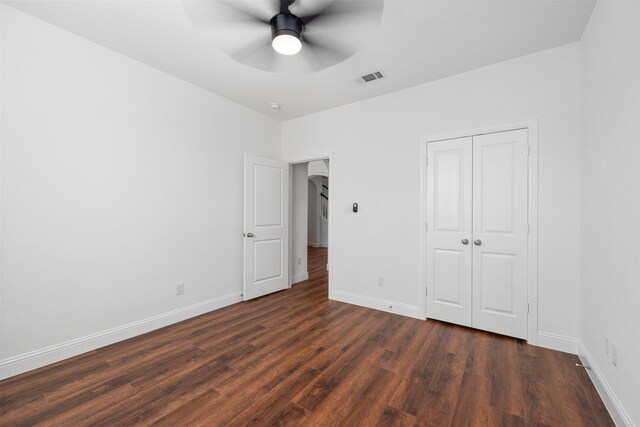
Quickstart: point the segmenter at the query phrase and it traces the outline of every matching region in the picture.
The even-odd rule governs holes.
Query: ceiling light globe
[[[297,54],[301,49],[302,45],[300,39],[292,35],[286,34],[281,34],[272,39],[272,46],[274,50],[280,54],[289,56]]]

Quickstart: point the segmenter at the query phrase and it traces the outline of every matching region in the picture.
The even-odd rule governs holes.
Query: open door
[[[244,301],[284,289],[288,288],[288,207],[289,165],[281,161],[253,156],[245,154],[244,210]]]

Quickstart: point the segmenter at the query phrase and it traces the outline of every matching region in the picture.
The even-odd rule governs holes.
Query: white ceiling
[[[331,67],[309,74],[270,73],[246,66],[230,58],[221,47],[230,40],[240,44],[256,36],[254,27],[249,29],[239,25],[196,25],[187,18],[182,2],[178,0],[101,0],[43,1],[22,0],[4,2],[19,9],[79,35],[279,120],[286,120],[379,95],[498,62],[579,40],[596,0],[506,0],[502,1],[484,0],[385,0],[380,25],[360,31],[360,47],[357,53],[345,61]],[[355,77],[376,70],[383,70],[388,78],[365,85],[359,84]],[[325,0],[298,0],[298,4],[317,3]],[[271,110],[270,102],[281,103],[281,110]],[[256,2],[256,10],[265,10],[265,3]],[[265,29],[265,37],[270,37],[268,25]]]

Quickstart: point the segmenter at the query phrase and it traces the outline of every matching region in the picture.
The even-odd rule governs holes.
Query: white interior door
[[[288,182],[289,164],[277,160],[245,155],[244,219],[244,299],[246,300],[284,289],[288,287]]]
[[[473,327],[515,337],[527,339],[527,287],[528,191],[528,131],[524,129],[473,137]]]
[[[471,302],[472,298],[472,245],[470,241],[472,237],[472,140],[470,137],[431,143],[427,144],[427,270],[428,274],[427,317],[467,326],[471,326],[472,320]]]

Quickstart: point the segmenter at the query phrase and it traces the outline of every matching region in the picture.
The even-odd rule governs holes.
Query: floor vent
[[[360,76],[359,75],[358,81],[361,83],[369,83],[383,78],[386,76],[380,71],[376,71],[371,73]]]

